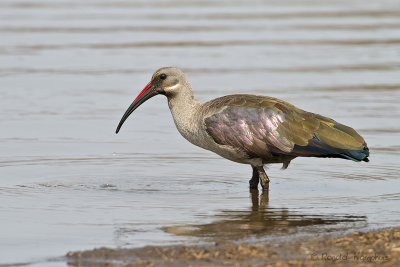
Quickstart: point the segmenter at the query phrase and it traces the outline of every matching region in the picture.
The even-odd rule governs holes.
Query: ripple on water
[[[243,0],[228,4],[224,1],[68,1],[2,0],[0,4],[0,82],[1,115],[0,122],[0,170],[1,264],[63,255],[69,250],[90,249],[97,246],[144,246],[203,240],[209,241],[271,238],[330,231],[398,225],[400,196],[398,119],[400,82],[399,78],[400,10],[397,1],[383,0],[377,4],[372,1],[271,1]],[[372,151],[369,164],[338,160],[296,159],[285,172],[279,171],[280,166],[270,166],[271,189],[269,199],[254,193],[248,195],[249,167],[228,162],[192,146],[179,137],[165,103],[155,98],[143,105],[120,135],[114,136],[115,126],[135,93],[136,86],[147,83],[153,70],[165,65],[178,65],[187,72],[201,101],[232,93],[263,94],[285,99],[301,108],[334,118],[361,131]]]

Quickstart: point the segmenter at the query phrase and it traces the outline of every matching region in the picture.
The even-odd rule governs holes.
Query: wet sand
[[[207,246],[176,246],[162,247],[154,246],[135,249],[114,249],[102,248],[81,252],[72,252],[67,255],[68,262],[70,266],[150,266],[269,266],[323,266],[327,265],[342,266],[363,266],[370,264],[384,266],[400,266],[400,228],[387,229],[365,232],[356,232],[345,235],[324,235],[305,238],[291,238],[286,240],[250,243],[225,242]]]
[[[232,242],[281,242],[286,238],[307,238],[311,235],[336,232],[363,231],[399,226],[400,218],[400,144],[398,119],[400,115],[400,6],[397,0],[364,1],[356,0],[269,0],[205,1],[125,0],[1,0],[0,8],[0,266],[66,266],[64,261],[53,262],[70,251],[83,251],[98,247],[129,248],[155,246],[228,244]],[[337,159],[298,158],[283,172],[280,165],[267,166],[271,181],[269,201],[259,201],[256,195],[248,193],[249,166],[234,163],[194,146],[182,138],[176,129],[164,97],[154,97],[131,116],[120,133],[115,136],[115,129],[123,113],[154,71],[163,66],[177,66],[184,70],[193,86],[195,97],[202,102],[225,95],[238,93],[266,95],[283,99],[305,110],[330,117],[357,130],[367,141],[371,154],[369,163],[358,163]]]

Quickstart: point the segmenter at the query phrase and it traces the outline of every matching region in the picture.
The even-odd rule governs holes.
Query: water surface
[[[400,197],[399,137],[400,95],[400,4],[389,0],[376,2],[335,0],[319,2],[311,1],[202,1],[60,1],[7,0],[0,3],[0,129],[0,264],[27,262],[42,267],[48,259],[57,259],[69,251],[105,246],[114,247],[133,247],[245,239],[264,239],[341,230],[368,229],[398,225]],[[153,71],[161,66],[179,66],[187,72],[197,98],[202,101],[233,93],[263,94],[281,98],[307,110],[331,117],[358,130],[365,138],[371,150],[371,163],[358,163],[337,159],[295,159],[287,171],[274,164],[267,170],[272,182],[268,198],[248,190],[251,167],[230,162],[190,144],[181,137],[175,128],[165,100],[162,96],[152,99],[133,114],[117,136],[114,131],[121,116],[140,89],[148,82]]]

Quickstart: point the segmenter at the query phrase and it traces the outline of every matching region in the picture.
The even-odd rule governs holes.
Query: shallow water
[[[70,250],[89,249],[102,246],[129,247],[257,238],[278,238],[298,234],[355,229],[367,229],[399,225],[400,183],[399,153],[400,77],[400,4],[396,1],[367,2],[363,1],[238,1],[234,3],[221,1],[60,1],[7,0],[0,3],[0,129],[0,264],[30,263],[43,267],[46,260],[56,260]],[[254,93],[282,98],[304,109],[331,117],[358,130],[365,138],[371,150],[371,163],[358,163],[337,159],[295,159],[287,170],[281,171],[277,165],[270,166],[271,189],[268,197],[248,190],[251,168],[230,162],[190,144],[176,131],[164,97],[153,98],[130,117],[118,135],[113,134],[117,123],[132,100],[157,68],[170,65],[182,67],[188,74],[197,98],[203,101],[231,93]]]

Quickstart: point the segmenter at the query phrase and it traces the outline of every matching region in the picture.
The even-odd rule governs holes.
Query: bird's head
[[[123,124],[130,114],[146,101],[154,96],[161,94],[166,96],[170,99],[175,97],[180,94],[188,93],[191,94],[190,86],[187,81],[184,73],[180,69],[172,67],[166,67],[157,70],[153,75],[150,82],[147,84],[137,96],[127,110],[121,119],[116,129],[116,133],[118,133]],[[183,92],[186,90],[188,92]]]

